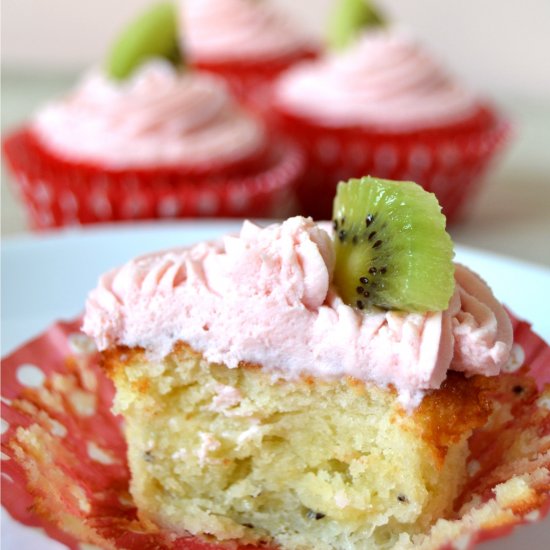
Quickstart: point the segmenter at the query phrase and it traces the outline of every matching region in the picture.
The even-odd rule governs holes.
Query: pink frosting
[[[49,104],[40,110],[33,121],[33,130],[47,148],[72,160],[97,162],[114,168],[180,165],[188,166],[230,163],[255,154],[264,146],[265,134],[262,125],[233,102],[221,81],[212,76],[196,73],[179,73],[167,62],[156,60],[143,65],[128,81],[114,82],[99,71],[91,72],[68,98]]]
[[[222,363],[235,369],[241,361],[258,364],[274,375],[289,379],[305,374],[328,379],[347,376],[385,386],[393,383],[404,406],[411,407],[419,402],[426,390],[439,387],[449,368],[475,374],[496,375],[508,358],[512,343],[512,329],[508,317],[487,286],[479,277],[460,265],[456,265],[456,290],[446,311],[426,314],[381,311],[363,312],[344,304],[331,284],[334,262],[333,246],[329,234],[310,219],[296,217],[264,229],[245,221],[239,236],[227,236],[220,242],[199,244],[189,249],[176,250],[139,258],[103,276],[87,302],[84,331],[95,339],[100,350],[114,345],[141,346],[156,358],[167,355],[177,341],[184,341],[203,354],[207,360]]]
[[[437,63],[414,41],[401,33],[393,31],[378,31],[365,34],[355,45],[339,54],[334,54],[318,61],[301,64],[287,72],[277,85],[277,102],[285,109],[313,119],[327,126],[344,126],[365,125],[381,126],[388,130],[409,130],[446,124],[460,120],[472,114],[477,104],[474,96],[451,80]]]
[[[312,42],[296,29],[290,20],[277,13],[269,3],[263,0],[182,0],[182,13],[185,43],[184,48],[191,57],[199,60],[226,61],[274,58],[294,53],[303,49],[312,47]]]

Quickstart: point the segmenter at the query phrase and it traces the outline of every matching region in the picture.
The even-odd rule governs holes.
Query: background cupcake
[[[353,15],[353,21],[344,17],[334,22],[343,23],[332,35],[334,44],[342,49],[323,58],[291,69],[280,78],[274,90],[276,121],[282,131],[297,140],[307,153],[308,170],[299,192],[302,212],[321,218],[330,216],[331,197],[337,182],[341,179],[368,174],[386,178],[416,181],[436,194],[449,221],[456,220],[478,187],[481,177],[509,134],[509,126],[491,105],[457,84],[435,60],[410,36],[394,28],[379,28],[362,32],[356,40],[353,35],[359,25],[373,21],[371,8],[369,18]],[[341,7],[351,4],[363,6],[358,0],[346,0]],[[376,15],[373,20],[380,23],[381,18]]]
[[[282,72],[298,62],[316,57],[318,53],[318,44],[303,33],[289,20],[275,10],[268,0],[181,0],[182,17],[185,31],[184,40],[184,49],[191,65],[197,68],[214,73],[224,78],[235,96],[256,108],[265,108],[271,82]]]
[[[302,167],[301,153],[286,145],[268,143],[264,126],[230,97],[222,81],[213,76],[185,70],[177,62],[177,40],[166,41],[162,52],[155,37],[167,28],[158,22],[175,22],[175,13],[172,5],[159,5],[134,24],[123,36],[113,51],[106,71],[97,69],[90,72],[71,94],[42,108],[24,128],[12,134],[4,143],[4,151],[15,176],[35,228],[78,223],[184,216],[275,216],[285,214],[293,205],[293,185]]]

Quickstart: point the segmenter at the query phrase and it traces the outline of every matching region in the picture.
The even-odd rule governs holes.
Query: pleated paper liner
[[[28,128],[23,128],[7,137],[3,145],[5,156],[13,173],[16,189],[26,208],[31,226],[35,229],[105,222],[167,218],[220,217],[229,218],[258,217],[273,218],[286,217],[296,210],[296,187],[304,169],[304,156],[297,146],[282,142],[275,143],[259,155],[238,163],[215,168],[207,166],[199,168],[164,167],[130,170],[116,170],[95,165],[68,161],[51,153],[43,147]]]
[[[81,321],[56,323],[37,338],[19,348],[2,362],[2,504],[15,520],[27,526],[42,528],[46,535],[76,550],[82,542],[110,549],[151,550],[210,550],[226,548],[197,538],[177,536],[140,522],[128,490],[130,476],[126,460],[126,447],[119,419],[110,412],[114,389],[98,365],[98,356],[90,340],[79,332]],[[550,347],[531,331],[529,324],[514,319],[515,342],[511,360],[503,373],[498,396],[499,412],[487,427],[477,432],[471,437],[467,484],[456,503],[454,516],[437,522],[428,533],[415,539],[415,548],[471,549],[482,540],[506,536],[515,525],[541,520],[550,510],[550,362]]]
[[[198,70],[212,73],[222,78],[226,83],[232,94],[241,102],[258,112],[263,113],[270,108],[271,86],[280,74],[295,64],[303,61],[312,60],[319,56],[319,51],[313,48],[306,48],[283,56],[254,60],[247,60],[215,61],[197,58],[188,60],[191,65]]]
[[[270,117],[271,123],[290,139],[294,139],[306,152],[306,172],[298,190],[300,205],[300,213],[312,216],[316,219],[331,219],[332,203],[337,181],[368,175],[397,180],[410,180],[420,184],[427,190],[436,194],[449,224],[458,221],[468,210],[479,189],[487,170],[510,136],[511,125],[490,107],[483,106],[468,120],[447,127],[408,133],[391,133],[359,127],[334,128],[320,125],[309,119],[276,107]]]

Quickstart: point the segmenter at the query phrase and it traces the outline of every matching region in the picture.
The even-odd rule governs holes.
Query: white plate
[[[59,319],[71,319],[81,313],[87,292],[95,286],[98,276],[105,271],[139,254],[170,247],[187,245],[200,240],[212,239],[222,234],[239,231],[240,222],[208,222],[190,221],[164,224],[154,223],[109,226],[6,239],[2,243],[2,355],[6,354]],[[456,258],[482,275],[492,287],[496,295],[518,315],[532,322],[534,330],[550,342],[550,317],[547,312],[550,275],[549,269],[474,249],[456,246]],[[525,547],[535,550],[546,548],[550,532],[550,520],[527,528],[518,529],[512,537],[482,545],[485,550],[510,550]],[[41,549],[60,548],[59,544],[47,541],[39,531],[26,528],[12,521],[2,513],[2,539],[7,548],[29,548],[31,538]]]

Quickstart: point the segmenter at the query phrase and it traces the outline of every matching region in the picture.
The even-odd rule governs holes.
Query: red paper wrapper
[[[269,99],[271,95],[271,85],[278,76],[293,65],[302,61],[316,59],[320,53],[314,49],[304,49],[281,57],[262,60],[242,60],[213,62],[208,60],[194,59],[190,60],[191,65],[196,69],[212,73],[222,78],[227,84],[233,95],[241,102],[262,113],[269,108]]]
[[[114,389],[98,365],[98,356],[89,340],[78,331],[82,321],[55,324],[43,334],[14,352],[2,362],[2,504],[17,521],[25,525],[43,528],[48,536],[76,550],[80,541],[107,548],[154,550],[210,550],[226,548],[196,538],[176,536],[140,522],[128,491],[129,473],[120,420],[110,412]],[[498,397],[502,414],[490,425],[475,432],[470,441],[469,480],[457,501],[454,517],[438,521],[430,532],[430,548],[471,549],[478,542],[508,534],[515,525],[541,520],[550,508],[550,347],[531,331],[528,324],[514,319],[515,344]],[[527,489],[513,497],[502,495],[502,487],[523,479]]]
[[[283,134],[296,141],[306,152],[307,169],[298,190],[301,213],[312,216],[316,219],[330,219],[332,214],[332,203],[337,183],[342,180],[369,175],[389,179],[415,181],[431,192],[435,193],[449,222],[456,222],[466,209],[477,192],[483,176],[495,156],[502,148],[510,134],[510,125],[489,107],[480,107],[474,117],[448,127],[399,134],[359,127],[333,128],[317,125],[313,121],[279,109],[271,118],[273,123]]]
[[[256,217],[275,218],[288,216],[295,208],[295,189],[304,167],[304,156],[296,146],[281,142],[251,159],[219,168],[204,167],[200,168],[164,167],[130,170],[114,170],[91,164],[71,162],[52,154],[43,147],[29,129],[25,128],[8,136],[4,143],[4,153],[12,170],[19,193],[26,207],[31,225],[34,229],[115,221],[164,218],[205,217]]]

